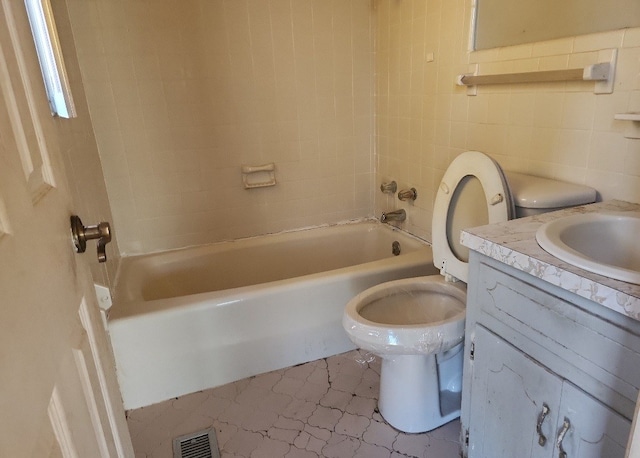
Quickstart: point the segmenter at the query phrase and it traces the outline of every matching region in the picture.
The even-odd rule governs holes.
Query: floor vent
[[[209,429],[175,438],[173,442],[174,458],[220,458],[214,428]]]

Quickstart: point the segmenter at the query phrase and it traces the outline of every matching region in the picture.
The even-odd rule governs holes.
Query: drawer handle
[[[562,428],[560,430],[557,437],[556,444],[558,448],[559,452],[558,457],[561,458],[567,458],[567,454],[563,448],[563,444],[562,443],[565,436],[571,425],[569,419],[565,417]]]
[[[538,440],[539,445],[543,447],[545,446],[547,440],[546,436],[542,432],[542,425],[544,421],[550,410],[547,404],[543,402],[542,410],[539,415],[536,428],[537,433],[539,437]]]

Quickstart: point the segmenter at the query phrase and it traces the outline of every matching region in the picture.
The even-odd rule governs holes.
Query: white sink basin
[[[543,249],[554,256],[570,264],[607,277],[640,285],[640,212],[620,212],[618,213],[591,213],[568,216],[545,224],[539,228],[536,234],[536,240]]]

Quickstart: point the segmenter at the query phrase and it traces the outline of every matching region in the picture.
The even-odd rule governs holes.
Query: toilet
[[[594,202],[597,193],[591,188],[520,174],[511,174],[507,177],[497,162],[481,152],[469,151],[458,156],[447,169],[437,192],[432,223],[433,261],[441,275],[405,279],[379,284],[355,296],[346,306],[343,318],[343,326],[350,338],[359,348],[381,357],[380,391],[377,409],[390,425],[401,431],[415,433],[430,431],[460,416],[464,331],[466,308],[466,283],[468,279],[468,249],[459,243],[461,229],[501,222],[514,218]]]

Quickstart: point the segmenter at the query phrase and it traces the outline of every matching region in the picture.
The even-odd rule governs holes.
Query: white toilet
[[[447,169],[437,192],[432,223],[433,261],[442,275],[405,279],[380,284],[362,292],[347,304],[343,317],[343,325],[351,340],[359,347],[378,355],[382,360],[378,409],[388,423],[401,431],[413,433],[430,431],[458,417],[460,413],[466,297],[466,284],[468,277],[468,250],[459,243],[460,229],[501,222],[516,217],[516,208],[529,208],[528,215],[595,201],[595,190],[587,187],[517,174],[508,180],[499,165],[483,153],[470,151],[458,156]]]

